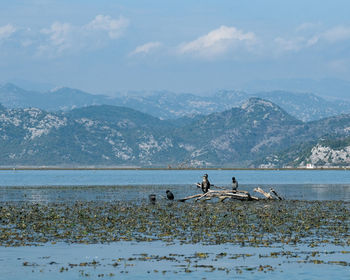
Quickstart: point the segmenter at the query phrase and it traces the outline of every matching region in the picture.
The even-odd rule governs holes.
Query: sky
[[[129,90],[168,90],[180,92],[204,92],[223,88],[238,89],[253,80],[291,79],[295,78],[310,79],[334,78],[350,81],[350,0],[334,0],[330,1],[302,0],[285,1],[275,0],[217,0],[213,1],[183,0],[139,0],[135,1],[89,0],[0,0],[0,82],[21,80],[58,86],[67,86],[95,93],[110,93]]]

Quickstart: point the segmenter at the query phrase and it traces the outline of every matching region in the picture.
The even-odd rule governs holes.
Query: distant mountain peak
[[[62,86],[59,86],[54,88],[53,88],[48,92],[52,93],[56,92],[67,87]]]
[[[65,93],[82,93],[89,94],[87,93],[86,93],[80,90],[67,87],[61,86],[62,87],[57,87],[51,90],[50,89],[50,93],[58,94]]]
[[[279,107],[270,101],[266,100],[256,97],[251,97],[253,98],[249,98],[246,102],[242,104],[241,109],[246,110],[252,109],[254,107],[260,106],[274,108],[274,107],[278,108]]]
[[[0,88],[3,90],[14,92],[24,91],[23,90],[23,89],[19,87],[12,83],[6,83],[0,86]]]
[[[245,111],[247,115],[256,119],[280,121],[290,123],[297,124],[302,122],[291,115],[283,109],[274,103],[270,101],[261,98],[253,97],[246,102],[240,108]]]

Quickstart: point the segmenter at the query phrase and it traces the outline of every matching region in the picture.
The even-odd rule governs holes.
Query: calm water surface
[[[349,267],[340,265],[318,264],[304,262],[306,258],[316,250],[305,247],[296,248],[291,246],[286,246],[282,248],[258,248],[234,246],[229,244],[223,245],[194,245],[188,244],[179,246],[174,244],[165,244],[161,242],[141,243],[120,242],[111,244],[75,245],[59,244],[36,247],[5,248],[0,259],[0,279],[9,280],[26,279],[30,280],[44,279],[63,279],[67,280],[80,279],[268,279],[326,279],[349,280]],[[314,259],[325,262],[344,260],[349,254],[340,253],[345,249],[334,246],[330,246],[317,249],[321,251]],[[274,253],[283,252],[296,252],[291,256],[267,257]],[[270,265],[275,270],[264,272],[258,270],[259,265]],[[79,264],[93,261],[97,262],[95,266],[80,266]],[[192,257],[199,253],[206,254],[205,258],[196,259]],[[151,260],[140,261],[139,257],[149,256]],[[168,260],[164,257],[172,257],[176,260]],[[78,265],[70,268],[69,264],[76,264]],[[116,266],[112,266],[117,260],[119,264]],[[30,266],[22,266],[25,261]],[[61,271],[62,267],[70,269]],[[157,258],[152,260],[152,256],[158,256]]]
[[[229,187],[232,175],[238,179],[240,188],[252,192],[254,187],[259,186],[267,190],[271,187],[275,188],[285,199],[310,200],[350,200],[350,170],[315,170],[281,171],[275,170],[271,171],[243,170],[164,170],[21,170],[17,171],[0,171],[0,201],[44,201],[52,202],[56,201],[99,200],[109,201],[118,200],[145,200],[151,192],[164,197],[166,189],[171,190],[178,199],[198,192],[195,183],[200,181],[203,174],[208,172],[211,183],[223,187]]]
[[[56,186],[79,185],[83,186],[100,185],[106,186],[107,185],[148,185],[171,184],[191,184],[201,180],[201,176],[205,173],[209,174],[210,181],[215,184],[229,184],[233,175],[237,178],[241,184],[350,184],[350,170],[246,170],[146,170],[17,170],[2,170],[0,173],[0,186]]]

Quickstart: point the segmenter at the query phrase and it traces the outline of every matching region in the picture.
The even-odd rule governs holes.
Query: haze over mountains
[[[281,79],[259,80],[250,81],[244,85],[244,88],[254,91],[270,91],[278,89],[283,89],[287,91],[294,92],[309,92],[316,93],[320,96],[329,99],[339,99],[350,100],[350,82],[346,80],[331,78],[316,79],[300,78],[295,78],[293,79]]]
[[[350,132],[350,113],[307,123],[297,119],[272,102],[258,98],[251,98],[239,107],[191,119],[185,118],[175,121],[161,120],[153,116],[129,108],[106,105],[90,106],[63,112],[49,112],[39,109],[9,109],[0,106],[0,161],[2,166],[16,166],[20,165],[33,166],[109,166],[180,167],[246,167],[300,165],[299,159],[304,156],[303,164],[307,164],[308,149],[323,139],[348,139]]]
[[[84,92],[80,90],[63,87],[52,90],[44,93],[37,91],[28,91],[10,83],[0,86],[0,103],[9,108],[23,108],[34,107],[49,111],[65,111],[77,108],[93,105],[103,105],[103,104],[129,107],[162,119],[173,119],[200,114],[205,115],[216,112],[221,112],[241,105],[252,96],[269,100],[278,105],[291,115],[301,120],[306,121],[316,120],[327,117],[350,112],[350,101],[342,100],[327,100],[311,93],[298,93],[282,91],[270,91],[251,93],[234,90],[221,90],[207,96],[201,96],[188,93],[184,93],[180,94],[167,91],[157,91],[150,94],[140,93],[137,95],[121,95],[117,97],[111,97],[103,95],[96,95]]]

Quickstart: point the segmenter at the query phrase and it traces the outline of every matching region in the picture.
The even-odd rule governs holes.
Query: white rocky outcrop
[[[339,149],[332,149],[331,147],[320,144],[315,145],[311,150],[311,155],[304,161],[300,164],[303,165],[310,164],[314,166],[334,166],[345,165],[350,164],[350,146],[347,146],[343,148]]]

